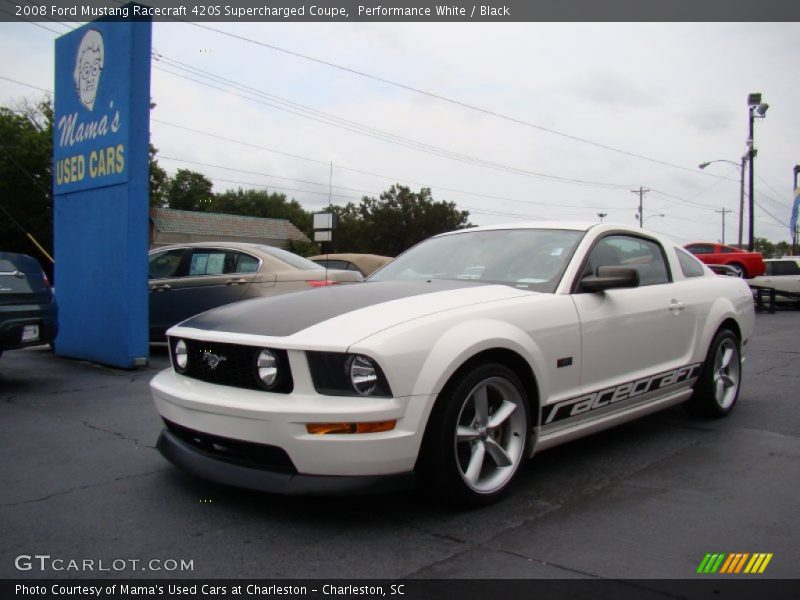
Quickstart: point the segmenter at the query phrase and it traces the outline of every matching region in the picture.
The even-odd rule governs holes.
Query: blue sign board
[[[60,329],[55,348],[58,354],[126,368],[148,362],[148,317],[147,254],[149,243],[149,131],[151,23],[97,20],[56,39],[55,53],[54,154],[53,159],[55,280]]]

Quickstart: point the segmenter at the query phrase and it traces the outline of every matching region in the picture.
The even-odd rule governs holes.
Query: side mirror
[[[597,276],[591,275],[584,277],[581,281],[581,291],[594,292],[601,292],[608,289],[619,288],[629,288],[638,287],[640,282],[639,273],[635,268],[619,266],[602,266],[597,269]]]

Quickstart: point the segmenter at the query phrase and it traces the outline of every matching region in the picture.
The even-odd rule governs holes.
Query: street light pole
[[[745,166],[749,158],[749,153],[745,153],[742,157],[740,163],[725,159],[720,159],[704,162],[698,165],[699,169],[704,169],[713,163],[720,162],[725,162],[733,165],[739,167],[740,171],[740,188],[738,230],[738,247],[742,248],[743,232],[743,221],[745,208],[744,203]]]
[[[663,213],[658,213],[660,214],[656,214],[650,215],[644,219],[645,224],[646,222],[646,221],[652,218],[657,217],[665,217],[667,216]]]
[[[757,153],[754,142],[754,122],[755,118],[764,118],[769,105],[761,102],[761,93],[752,93],[748,95],[749,118],[749,134],[748,138],[749,154],[749,213],[748,217],[749,221],[749,237],[748,250],[752,252],[754,249],[754,159]]]

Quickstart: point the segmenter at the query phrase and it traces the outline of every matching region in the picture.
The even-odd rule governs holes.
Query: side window
[[[778,276],[791,276],[800,274],[800,267],[795,261],[774,261],[772,262],[766,263],[767,267],[766,274]]]
[[[179,269],[181,265],[181,261],[185,253],[185,249],[173,249],[155,253],[149,257],[149,272],[148,277],[152,279],[167,278],[181,276]]]
[[[259,259],[251,255],[238,252],[229,252],[226,260],[225,273],[253,273],[257,272],[259,265]]]
[[[736,253],[738,252],[736,249],[724,246],[721,248],[721,252],[724,253],[728,254],[731,253]]]
[[[657,243],[645,239],[628,236],[609,236],[599,241],[590,254],[587,269],[595,275],[600,266],[623,266],[635,268],[639,273],[641,286],[662,284],[670,281],[669,275],[661,248]]]
[[[685,277],[694,277],[703,276],[705,272],[701,264],[697,259],[687,252],[679,248],[676,248],[677,255],[682,272]]]
[[[696,255],[701,254],[714,254],[714,248],[712,245],[704,244],[693,244],[686,247],[689,252]]]
[[[189,276],[215,275],[219,275],[223,273],[225,269],[226,257],[226,251],[215,249],[193,249],[189,270]]]

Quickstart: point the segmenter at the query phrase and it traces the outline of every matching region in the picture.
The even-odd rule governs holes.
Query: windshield
[[[414,279],[455,279],[507,284],[515,287],[550,293],[554,292],[567,263],[584,232],[580,231],[544,229],[508,229],[510,230],[468,231],[429,239],[414,247],[370,277],[367,281],[380,281]]]

